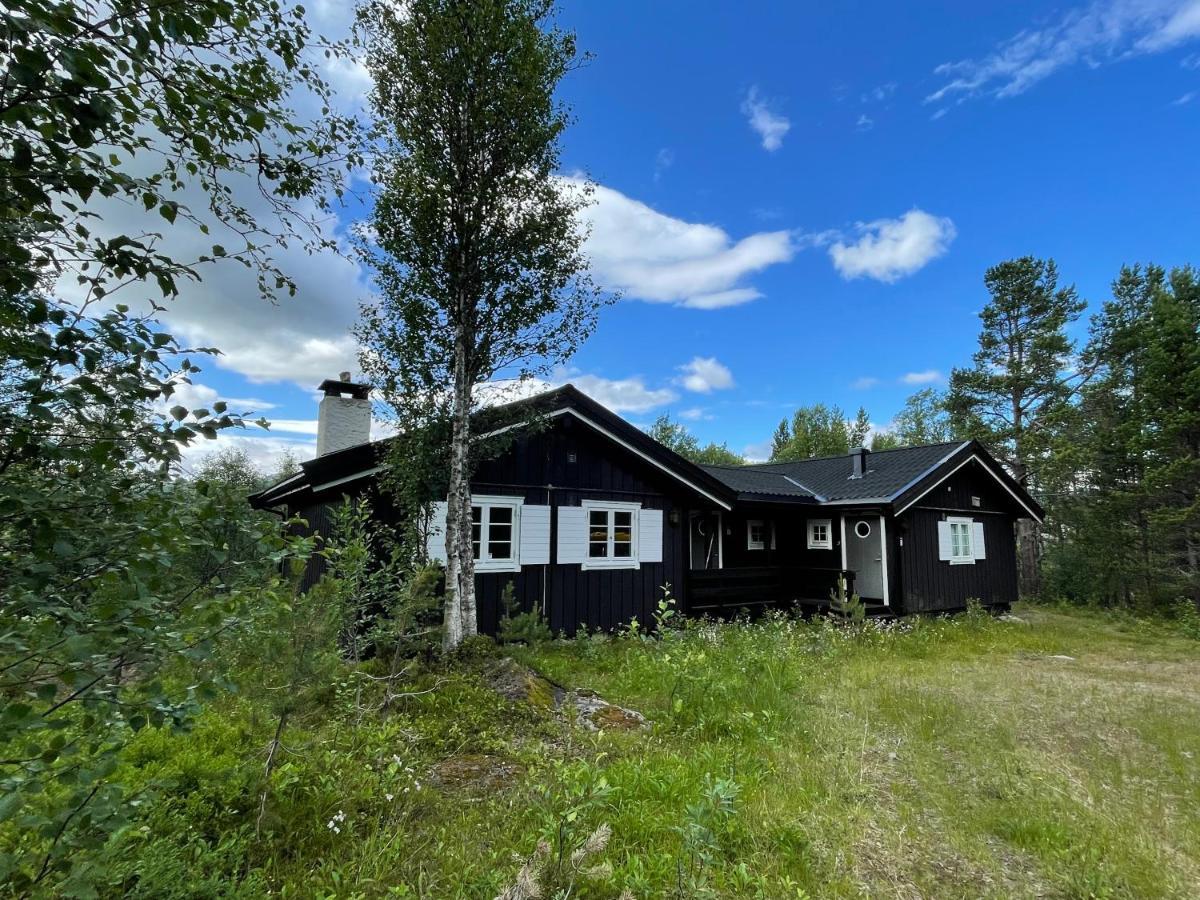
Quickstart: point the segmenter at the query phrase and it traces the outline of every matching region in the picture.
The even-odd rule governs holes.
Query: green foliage
[[[871,450],[882,450],[947,442],[955,439],[955,433],[943,394],[934,388],[925,388],[907,398],[903,407],[896,415],[887,431],[876,432],[872,440]]]
[[[661,586],[660,590],[661,594],[653,614],[655,633],[661,637],[668,629],[673,627],[678,616],[676,608],[677,604],[671,590],[671,585],[668,583]]]
[[[830,599],[832,611],[843,618],[854,626],[861,626],[866,618],[866,608],[857,592],[847,593],[847,586],[845,576],[839,574],[837,586],[830,589]]]
[[[278,522],[247,510],[231,466],[214,468],[186,483],[169,477],[181,460],[180,447],[245,423],[222,403],[191,411],[172,399],[198,370],[191,357],[216,351],[182,346],[152,319],[111,302],[118,287],[154,311],[205,265],[224,258],[256,268],[264,293],[291,286],[271,261],[270,248],[300,237],[304,209],[320,208],[341,189],[341,166],[354,160],[352,124],[334,115],[310,126],[300,122],[286,100],[294,87],[329,96],[311,56],[318,49],[299,8],[258,1],[201,0],[187,5],[20,0],[0,10],[0,45],[7,69],[0,87],[0,202],[6,214],[0,228],[0,640],[0,824],[21,830],[0,864],[13,891],[88,894],[98,876],[90,853],[127,822],[134,800],[119,766],[122,746],[146,727],[184,727],[225,684],[208,660],[217,641],[285,594],[269,573],[308,546],[280,539]],[[211,246],[197,260],[172,258],[160,248],[166,229],[186,229],[201,240],[218,225],[238,237],[236,247]],[[101,209],[112,202],[144,208],[151,223],[138,234],[107,234],[99,226]],[[281,215],[281,228],[266,228],[234,195],[253,182]]]
[[[6,76],[0,84],[0,147],[0,202],[7,215],[0,229],[0,290],[7,299],[38,292],[47,276],[77,282],[88,299],[99,299],[127,281],[166,297],[177,295],[179,280],[197,277],[194,263],[162,254],[154,230],[190,226],[201,241],[218,222],[240,242],[234,246],[210,245],[198,262],[234,259],[258,267],[264,292],[292,285],[270,261],[269,246],[300,236],[305,219],[298,200],[311,199],[324,208],[326,198],[341,192],[340,166],[358,162],[352,121],[327,112],[319,121],[305,124],[287,104],[294,89],[307,90],[328,107],[330,92],[313,60],[325,51],[344,52],[311,35],[302,8],[261,0],[201,0],[183,5],[79,0],[17,0],[0,10],[0,51],[6,59]],[[150,223],[144,233],[114,236],[97,232],[96,202],[117,201],[145,210]],[[237,194],[249,184],[259,185],[291,227],[282,235],[242,205]],[[198,188],[203,201],[194,209],[183,201],[184,190]]]
[[[561,79],[577,64],[575,37],[554,27],[551,0],[486,0],[465,5],[451,0],[414,0],[401,8],[384,1],[362,5],[358,19],[375,85],[372,98],[378,142],[372,169],[377,187],[370,232],[358,241],[364,260],[374,269],[380,300],[365,307],[357,333],[363,348],[359,363],[380,389],[402,435],[439,439],[449,502],[446,529],[448,560],[443,642],[448,649],[476,631],[469,492],[472,463],[472,414],[486,382],[542,373],[568,358],[594,328],[603,298],[590,279],[578,214],[590,201],[591,183],[560,177],[560,141],[570,115],[554,96]]]
[[[1079,601],[1165,611],[1182,595],[1200,601],[1200,366],[1200,282],[1192,269],[1165,270],[1151,266],[1124,268],[1113,284],[1113,298],[1094,320],[1083,363],[1096,374],[1085,387],[1066,435],[1054,455],[1060,488],[1052,507],[1056,539],[1047,552],[1047,579],[1053,593]]]
[[[1036,496],[1055,491],[1057,484],[1052,449],[1061,443],[1067,421],[1072,417],[1074,398],[1087,373],[1078,366],[1074,342],[1066,333],[1087,306],[1072,287],[1059,288],[1057,267],[1053,261],[1024,257],[1000,263],[987,271],[984,279],[991,298],[980,314],[982,326],[972,367],[953,369],[945,402],[955,433],[984,441],[1005,465],[1016,481]],[[1041,592],[1041,542],[1034,522],[1019,519],[1017,529],[1018,570],[1021,592],[1026,596],[1035,596]]]
[[[738,783],[730,779],[718,779],[709,775],[705,777],[704,789],[699,799],[687,806],[685,822],[678,827],[683,851],[677,863],[676,895],[682,897],[716,896],[710,885],[708,872],[725,861],[722,857],[723,842],[740,792]]]
[[[780,462],[827,456],[845,455],[853,448],[865,446],[870,423],[866,410],[860,407],[854,420],[849,420],[841,407],[818,404],[797,409],[790,422],[786,419],[781,421],[772,439],[771,461]]]
[[[664,413],[656,419],[647,432],[650,437],[692,462],[705,465],[723,465],[736,466],[745,464],[745,458],[730,450],[726,443],[718,444],[712,442],[702,447],[698,438],[694,435],[681,423],[672,421],[669,415]]]
[[[500,600],[502,615],[499,622],[498,635],[500,642],[505,644],[518,643],[533,645],[550,640],[553,636],[548,623],[536,603],[530,610],[521,610],[514,594],[514,582],[508,581],[503,589]]]

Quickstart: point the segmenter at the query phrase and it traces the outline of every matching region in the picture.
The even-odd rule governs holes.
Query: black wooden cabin
[[[494,633],[501,615],[500,596],[510,582],[523,609],[541,608],[553,630],[572,634],[581,627],[613,629],[635,618],[648,624],[667,584],[683,613],[721,615],[743,609],[828,607],[830,591],[843,577],[874,611],[898,614],[960,610],[973,598],[997,608],[1017,600],[1014,524],[1022,515],[1041,520],[1041,508],[976,441],[790,462],[732,467],[694,465],[569,385],[505,408],[508,419],[537,418],[535,429],[513,424],[506,449],[478,466],[473,482],[479,630]],[[328,535],[331,507],[350,495],[374,495],[380,516],[389,516],[387,501],[376,491],[386,441],[349,446],[302,464],[302,472],[250,498],[254,505],[304,517],[312,530]],[[433,500],[428,555],[444,561],[444,503]],[[313,561],[310,578],[319,576],[320,561]]]

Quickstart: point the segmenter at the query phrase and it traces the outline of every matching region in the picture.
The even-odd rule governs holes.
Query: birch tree
[[[590,199],[591,187],[584,179],[560,177],[560,138],[569,122],[569,111],[554,96],[559,82],[578,62],[574,35],[555,27],[551,0],[411,0],[403,5],[376,1],[360,8],[360,23],[375,84],[372,101],[379,143],[373,167],[377,193],[370,228],[360,243],[376,274],[379,301],[365,308],[359,335],[364,348],[361,362],[403,428],[435,422],[448,423],[447,596],[444,617],[444,646],[451,648],[476,631],[471,515],[472,414],[480,398],[478,386],[498,378],[518,378],[542,372],[568,358],[593,328],[602,300],[587,274],[580,214]]]

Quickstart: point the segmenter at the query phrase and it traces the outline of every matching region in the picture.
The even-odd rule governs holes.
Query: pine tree
[[[987,442],[1022,486],[1038,493],[1038,468],[1050,448],[1061,415],[1076,393],[1081,377],[1075,365],[1075,345],[1066,332],[1067,326],[1077,320],[1085,306],[1073,287],[1059,288],[1057,267],[1053,261],[1024,257],[1001,263],[987,271],[984,281],[992,298],[980,314],[982,328],[971,368],[953,370],[946,403],[957,429]],[[1040,594],[1040,539],[1035,522],[1021,518],[1017,528],[1018,571],[1023,594]]]

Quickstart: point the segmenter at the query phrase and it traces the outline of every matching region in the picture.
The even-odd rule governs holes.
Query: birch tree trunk
[[[443,648],[454,649],[464,638],[477,634],[476,601],[474,587],[474,561],[472,543],[472,527],[469,456],[471,435],[471,411],[472,381],[467,372],[467,338],[461,335],[456,342],[454,368],[454,392],[452,404],[452,426],[447,517],[447,593],[444,614]]]

